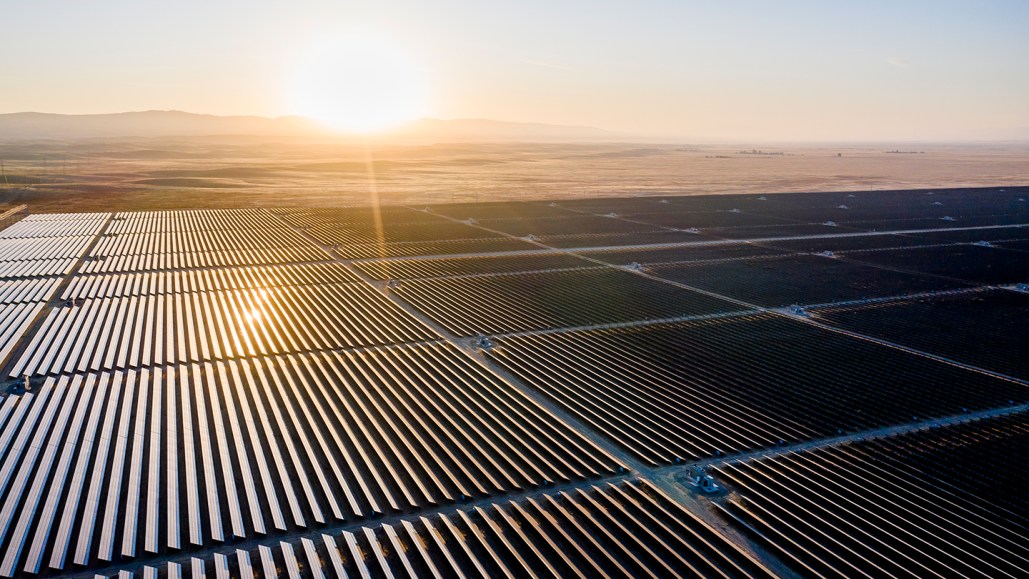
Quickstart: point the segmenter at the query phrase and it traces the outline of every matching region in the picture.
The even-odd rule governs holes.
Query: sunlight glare
[[[346,34],[323,39],[314,43],[300,59],[289,83],[291,107],[295,113],[315,119],[337,130],[366,133],[386,129],[424,115],[426,104],[425,81],[423,71],[399,47],[385,39],[366,35]]]

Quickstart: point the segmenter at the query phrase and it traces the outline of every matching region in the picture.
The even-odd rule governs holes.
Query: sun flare
[[[313,44],[301,58],[289,83],[291,107],[295,113],[315,119],[335,129],[351,132],[372,132],[389,128],[424,115],[426,106],[425,78],[422,69],[398,47],[386,39],[368,36],[347,35],[323,39]]]

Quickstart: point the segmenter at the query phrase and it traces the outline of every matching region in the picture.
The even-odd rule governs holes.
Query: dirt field
[[[455,201],[549,198],[643,194],[764,193],[1029,184],[1029,144],[908,145],[896,151],[897,145],[797,146],[762,146],[756,153],[753,145],[702,146],[615,144],[596,145],[506,144],[363,147],[272,141],[249,138],[0,143],[4,171],[0,179],[0,204],[28,203],[32,212],[46,212],[264,206],[323,206],[360,205],[374,202],[422,204]]]

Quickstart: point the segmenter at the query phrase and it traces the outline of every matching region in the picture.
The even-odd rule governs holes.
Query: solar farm
[[[1023,577],[1029,567],[1029,503],[1024,484],[1029,456],[1029,187],[753,195],[655,196],[344,208],[252,208],[145,212],[37,214],[13,207],[0,217],[0,577],[264,578],[269,577],[974,577]]]

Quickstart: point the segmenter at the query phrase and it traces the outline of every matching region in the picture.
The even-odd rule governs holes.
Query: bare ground
[[[1020,185],[1029,183],[1029,143],[901,146],[905,153],[890,153],[896,145],[761,146],[765,154],[742,153],[755,149],[750,145],[528,144],[445,145],[368,148],[327,144],[276,143],[244,138],[14,143],[0,143],[0,159],[4,159],[4,175],[0,177],[0,204],[28,203],[33,212],[136,210],[262,206],[331,206],[381,203],[424,203],[626,195],[759,193]]]

